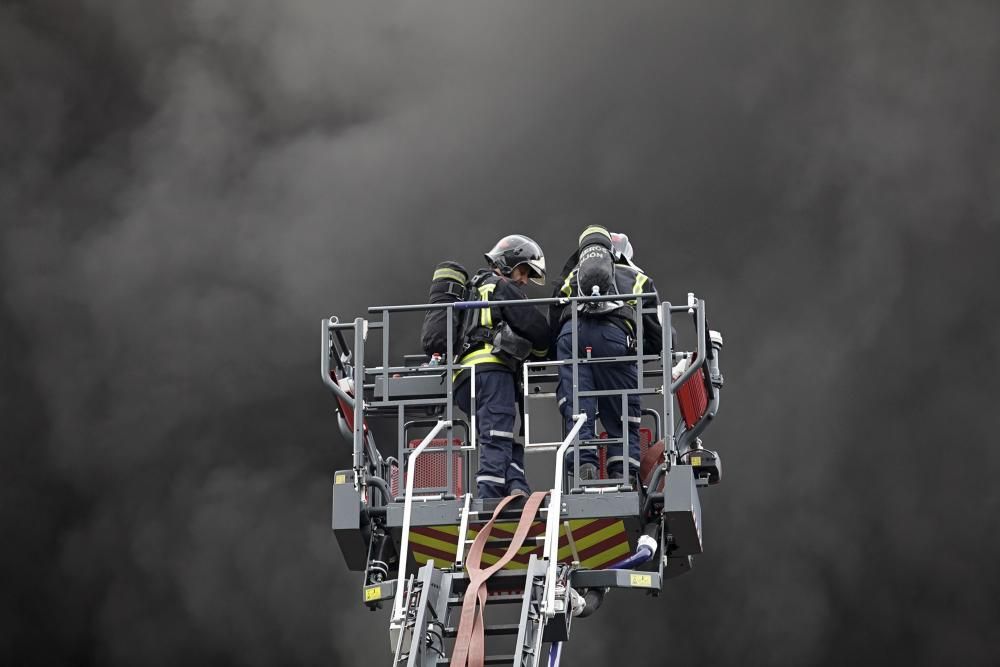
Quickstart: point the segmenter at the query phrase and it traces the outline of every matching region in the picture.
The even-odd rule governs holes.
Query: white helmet
[[[611,233],[612,250],[617,262],[623,259],[630,262],[633,256],[633,248],[627,235],[623,233]]]

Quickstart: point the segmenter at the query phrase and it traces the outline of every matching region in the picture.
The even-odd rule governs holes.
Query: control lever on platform
[[[719,368],[719,354],[723,346],[723,338],[720,332],[716,330],[710,330],[709,334],[711,346],[711,353],[709,356],[709,369],[710,379],[713,385],[718,388],[722,388],[724,380]]]

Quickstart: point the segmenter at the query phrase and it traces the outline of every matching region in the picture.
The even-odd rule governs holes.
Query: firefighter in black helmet
[[[583,357],[588,347],[593,358],[635,355],[638,309],[656,307],[657,297],[645,297],[639,303],[628,295],[657,292],[652,279],[632,262],[632,247],[626,234],[611,234],[601,226],[593,225],[583,230],[578,243],[579,249],[567,263],[563,283],[557,288],[556,297],[591,296],[591,289],[581,289],[583,284],[602,282],[600,295],[623,295],[621,300],[578,304],[578,356]],[[595,417],[598,412],[610,439],[622,438],[624,416],[627,423],[628,451],[626,455],[621,444],[608,444],[607,472],[609,477],[621,477],[627,457],[631,474],[637,473],[640,465],[640,433],[641,404],[639,395],[630,394],[627,401],[627,415],[623,415],[620,396],[579,397],[579,409],[589,416],[579,435],[581,441],[595,439]],[[578,386],[581,391],[629,389],[637,387],[637,371],[635,362],[584,364],[578,367]],[[551,316],[558,335],[556,344],[557,360],[572,358],[572,305],[552,307]],[[571,366],[559,366],[560,379],[557,391],[559,408],[566,422],[567,428],[571,428],[573,380]],[[642,314],[644,353],[659,353],[662,343],[662,328],[657,313]],[[592,449],[580,449],[580,479],[595,479],[599,474],[597,453]],[[585,275],[588,262],[597,266],[601,280],[589,280]],[[603,256],[605,264],[590,260]],[[567,468],[572,469],[572,455],[567,460]]]
[[[545,258],[537,243],[522,234],[503,237],[485,256],[490,267],[479,270],[470,283],[476,299],[498,303],[487,308],[468,311],[463,329],[465,333],[458,363],[475,367],[476,391],[476,426],[480,465],[476,479],[479,498],[493,498],[513,494],[529,494],[530,490],[524,472],[524,446],[515,440],[514,426],[517,407],[517,389],[516,374],[522,362],[530,356],[543,357],[548,353],[549,329],[545,315],[534,306],[504,307],[501,302],[527,299],[521,288],[530,281],[540,285],[545,285]],[[462,370],[455,389],[457,405],[471,415],[470,371]]]

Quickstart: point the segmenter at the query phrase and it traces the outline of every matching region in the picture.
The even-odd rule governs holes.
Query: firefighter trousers
[[[591,358],[633,355],[631,341],[621,327],[606,318],[582,317],[578,319],[578,358],[586,358],[586,348],[591,347]],[[628,389],[637,387],[637,368],[634,362],[613,363],[578,364],[578,382],[580,391]],[[623,409],[621,396],[579,397],[579,409],[589,416],[579,433],[580,441],[595,439],[595,418],[598,413],[609,438],[621,438]],[[640,462],[640,444],[641,398],[632,393],[627,400],[627,413],[630,471],[637,472]],[[573,401],[573,374],[571,365],[560,365],[559,370],[559,381],[557,392],[558,405],[568,430],[572,427]],[[557,359],[562,360],[572,358],[572,319],[562,326],[557,342]],[[622,475],[623,461],[622,444],[608,444],[608,475],[614,477]],[[599,464],[596,449],[581,449],[579,453],[581,465],[586,463]],[[569,450],[566,461],[569,469],[573,468],[573,451]]]
[[[489,364],[484,364],[476,367],[476,430],[479,455],[479,467],[476,478],[478,497],[483,498],[497,498],[506,496],[517,490],[531,494],[524,472],[524,445],[516,440],[514,430],[517,405],[515,376],[509,369]],[[456,403],[461,410],[471,417],[470,406],[471,400],[469,374],[463,373],[464,378],[455,389]]]

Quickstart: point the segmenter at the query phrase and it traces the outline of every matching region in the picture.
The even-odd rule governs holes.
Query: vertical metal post
[[[446,358],[446,392],[448,401],[446,409],[446,416],[448,421],[452,421],[453,385],[454,361],[458,356],[451,353],[454,348],[454,334],[453,327],[454,309],[452,305],[448,305],[446,310],[447,318],[447,348],[445,356]]]
[[[705,305],[704,300],[697,299],[697,313],[696,317],[698,342],[697,342],[698,360],[700,364],[707,362],[706,334],[705,330],[706,326]]]
[[[330,369],[330,363],[329,359],[331,350],[330,333],[329,329],[331,321],[327,318],[323,318],[321,322],[321,376],[325,384],[330,384],[330,379],[329,375]]]
[[[661,357],[663,361],[662,377],[663,412],[665,419],[665,433],[663,434],[665,447],[669,447],[669,452],[675,452],[673,407],[672,374],[671,370],[673,365],[673,334],[671,304],[667,301],[660,303],[661,315],[661,322],[663,334],[661,344]],[[665,456],[668,463],[672,463],[673,459],[665,452]]]
[[[641,391],[644,387],[644,311],[644,306],[642,297],[637,297],[637,301],[636,348],[637,389]],[[624,468],[626,484],[629,484],[630,477],[629,473],[630,459],[631,433],[629,420],[631,416],[628,411],[628,403],[623,400],[623,427],[622,432],[624,440],[623,451],[625,462]],[[641,406],[642,396],[640,393],[637,397],[640,403],[640,421],[642,412]]]
[[[365,414],[364,393],[364,354],[366,330],[365,321],[361,318],[355,318],[354,323],[354,334],[355,338],[354,345],[354,394],[355,398],[353,428],[353,466],[356,472],[361,470],[363,462],[363,447]]]
[[[446,479],[447,495],[455,494],[455,481],[453,477],[453,427],[451,426],[453,418],[453,382],[451,370],[451,350],[453,349],[454,337],[453,323],[454,311],[453,306],[449,304],[446,310],[447,325],[445,358],[446,358],[445,370],[446,376],[446,394],[447,400],[445,408],[445,418],[449,425],[445,433],[446,441],[444,450],[446,459]]]
[[[575,302],[570,301],[572,329],[571,334],[572,384],[572,398],[573,402],[571,414],[576,415],[580,414],[579,399],[579,352],[578,325],[578,312]],[[579,449],[579,438],[574,443],[574,468],[571,489],[575,489],[579,484],[579,470],[580,466]]]
[[[404,450],[408,444],[405,440],[405,403],[399,403],[397,409],[397,441],[398,445],[397,462],[397,492],[393,495],[398,495],[398,493],[405,483],[404,466]]]
[[[382,310],[382,317],[382,383],[384,395],[382,400],[389,401],[391,396],[388,369],[389,365],[389,314],[388,310]]]
[[[628,410],[628,404],[629,396],[624,390],[621,394],[621,405],[623,414],[622,419],[622,436],[623,474],[623,485],[630,485],[630,426]]]
[[[477,412],[476,395],[476,364],[469,367],[470,375],[470,425],[470,444],[474,450],[478,445],[476,416]]]
[[[523,407],[522,414],[522,425],[524,432],[524,446],[527,447],[530,442],[530,435],[529,400],[530,397],[528,383],[528,362],[524,362],[521,367],[522,373],[522,391],[523,395],[522,402]]]
[[[636,329],[636,335],[637,339],[636,343],[637,361],[636,359],[638,381],[637,388],[641,390],[644,386],[643,370],[644,366],[643,356],[644,354],[644,329],[643,320],[644,318],[642,301],[641,297],[638,301],[638,313]]]

